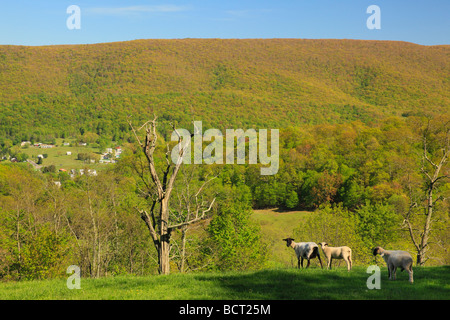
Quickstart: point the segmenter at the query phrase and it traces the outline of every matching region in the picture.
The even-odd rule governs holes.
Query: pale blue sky
[[[0,5],[0,44],[33,45],[94,43],[156,38],[160,39],[189,38],[283,38],[395,40],[412,42],[425,45],[450,44],[450,0],[430,0],[426,1],[408,0],[230,0],[155,0],[21,0],[9,1],[1,0]],[[366,13],[367,7],[373,4],[378,5],[381,10],[381,30],[369,30],[366,26],[366,20],[371,15]],[[66,21],[69,16],[65,10],[71,5],[78,5],[81,10],[81,30],[69,30],[66,25]]]

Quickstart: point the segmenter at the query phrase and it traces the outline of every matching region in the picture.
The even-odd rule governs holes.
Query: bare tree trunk
[[[423,234],[420,245],[419,246],[419,250],[417,256],[417,262],[416,260],[417,265],[424,265],[426,261],[426,254],[428,250],[428,242],[431,226],[431,219],[433,212],[433,186],[430,186],[428,192],[427,198],[426,219],[424,227]]]
[[[180,268],[180,272],[183,273],[185,272],[186,254],[186,247],[187,233],[188,229],[187,226],[183,226],[181,229],[181,255],[180,260],[181,258]]]
[[[170,263],[169,259],[170,243],[170,237],[171,229],[168,228],[168,220],[169,216],[168,203],[168,199],[163,199],[161,202],[161,211],[160,234],[159,257],[159,274],[170,274]]]
[[[20,231],[20,210],[17,206],[16,224],[16,237],[18,253],[18,258],[19,274],[20,276],[21,260],[21,250]]]
[[[183,161],[185,150],[189,145],[179,149],[178,154],[179,158],[176,164],[170,162],[170,155],[169,148],[167,145],[166,162],[162,172],[162,180],[159,176],[153,156],[157,145],[157,127],[156,117],[151,121],[146,122],[139,130],[145,127],[145,143],[142,142],[130,121],[128,122],[140,147],[146,157],[152,184],[150,185],[144,175],[143,169],[137,171],[142,181],[146,187],[144,194],[146,199],[151,198],[153,201],[150,211],[150,215],[146,210],[137,209],[146,224],[151,236],[158,255],[158,262],[159,266],[158,270],[160,274],[170,274],[170,239],[172,230],[178,228],[194,223],[204,218],[206,213],[210,210],[214,200],[211,203],[208,209],[200,211],[200,205],[197,211],[196,217],[188,221],[174,225],[169,225],[169,202],[176,178]],[[155,216],[155,207],[158,203],[160,207],[158,225]],[[178,137],[178,142],[181,147],[182,138],[177,130],[172,126]],[[201,192],[201,188],[197,194]]]

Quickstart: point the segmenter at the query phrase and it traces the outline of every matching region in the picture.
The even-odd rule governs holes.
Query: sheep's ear
[[[378,251],[378,247],[377,247],[373,249],[373,255],[376,256]]]

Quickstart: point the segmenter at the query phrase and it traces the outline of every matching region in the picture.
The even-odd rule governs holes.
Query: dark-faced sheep
[[[293,238],[287,238],[282,240],[287,242],[286,243],[288,247],[292,247],[295,251],[298,261],[298,268],[303,267],[303,261],[305,258],[308,262],[306,268],[310,267],[310,260],[317,257],[319,261],[322,269],[323,268],[320,256],[319,249],[318,245],[313,242],[300,242],[296,243]]]

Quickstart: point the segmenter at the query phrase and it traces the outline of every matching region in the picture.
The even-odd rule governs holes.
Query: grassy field
[[[296,269],[295,253],[281,241],[282,237],[292,235],[294,229],[311,213],[300,211],[284,212],[274,209],[270,210],[256,210],[253,217],[262,226],[262,230],[270,248],[270,262],[267,269],[258,271],[236,272],[212,272],[206,273],[172,274],[168,276],[147,276],[143,277],[131,276],[108,277],[97,279],[81,278],[81,290],[68,290],[65,279],[0,283],[0,299],[17,299],[100,300],[137,300],[141,299],[162,300],[300,300],[304,299],[353,300],[374,300],[396,299],[419,300],[450,300],[450,266],[414,268],[414,284],[409,284],[407,272],[397,272],[397,281],[388,281],[386,267],[381,266],[381,289],[368,290],[366,282],[370,274],[366,273],[366,266],[356,266],[349,273],[344,266],[330,270],[320,269],[314,261],[309,269]]]
[[[301,222],[312,213],[305,211],[283,211],[276,209],[265,209],[263,210],[254,210],[253,219],[260,224],[263,235],[269,246],[269,266],[277,268],[282,267],[292,267],[297,265],[297,262],[294,251],[290,248],[286,247],[286,242],[281,240],[289,236],[293,237],[294,229],[299,227]]]
[[[179,300],[298,300],[306,299],[375,300],[393,299],[442,300],[450,300],[450,266],[441,267],[414,268],[415,284],[409,284],[406,272],[397,274],[397,281],[388,281],[386,268],[381,268],[381,289],[369,290],[366,285],[368,275],[365,267],[356,267],[348,273],[344,268],[329,270],[324,270],[314,267],[307,269],[283,268],[249,272],[242,272],[173,274],[168,276],[155,275],[142,277],[130,276],[109,277],[96,279],[81,278],[81,289],[68,290],[65,279],[60,279],[3,283],[0,284],[0,299],[62,299],[88,300],[109,299],[120,300],[124,299]]]
[[[77,160],[78,153],[89,153],[100,154],[99,150],[100,149],[88,146],[63,146],[62,139],[56,139],[57,147],[45,149],[30,146],[25,148],[21,148],[20,151],[28,155],[30,160],[37,162],[37,156],[41,154],[48,154],[47,158],[43,159],[43,167],[54,165],[57,170],[62,169],[70,170],[71,169],[82,169],[86,168],[100,170],[107,167],[109,164],[87,163],[83,161]],[[67,156],[67,152],[71,152],[71,154]]]
[[[294,229],[311,213],[299,211],[285,212],[274,210],[256,210],[253,217],[261,225],[264,236],[269,243],[270,262],[267,269],[258,271],[236,272],[221,272],[174,274],[167,276],[152,275],[148,276],[128,276],[106,277],[97,279],[81,278],[81,290],[69,290],[66,285],[66,279],[59,279],[0,283],[0,300],[10,299],[83,300],[108,300],[112,299],[129,300],[145,299],[158,300],[295,300],[307,299],[372,300],[396,299],[421,300],[429,299],[436,300],[450,300],[450,266],[414,268],[414,284],[408,283],[408,273],[397,272],[398,281],[388,281],[386,266],[381,266],[381,289],[368,290],[366,283],[370,274],[366,273],[367,266],[356,266],[348,273],[343,265],[332,270],[320,269],[314,261],[309,269],[296,269],[295,253],[281,241],[282,237],[292,235]]]

